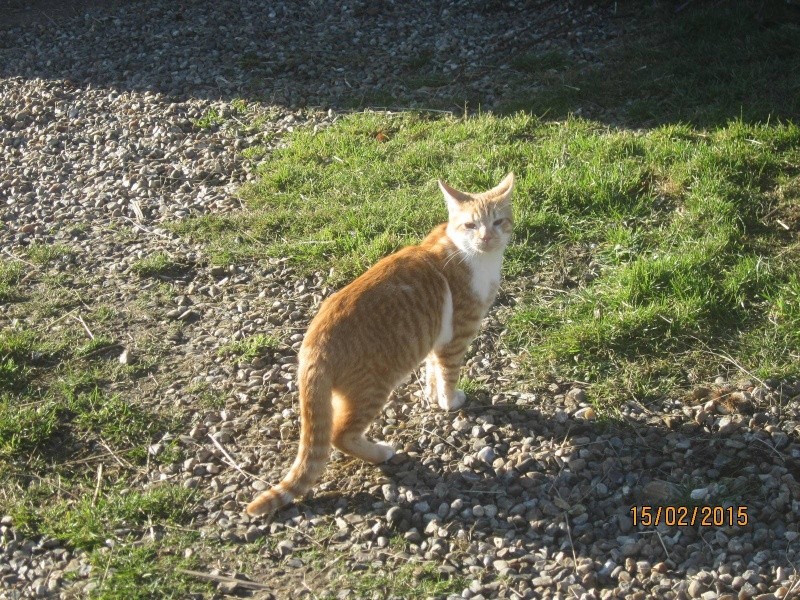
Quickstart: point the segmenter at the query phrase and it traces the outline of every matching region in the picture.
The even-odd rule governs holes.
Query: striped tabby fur
[[[461,192],[439,181],[449,211],[449,221],[438,226],[417,246],[409,246],[387,257],[325,301],[307,331],[299,355],[298,383],[301,415],[301,437],[295,462],[281,483],[257,496],[246,508],[251,517],[273,512],[306,493],[321,475],[329,459],[331,443],[344,452],[376,464],[391,459],[395,450],[388,444],[369,441],[363,434],[382,409],[393,389],[424,360],[426,365],[426,395],[448,411],[462,406],[466,397],[456,386],[465,354],[495,296],[499,285],[502,256],[512,231],[511,195],[514,177],[510,172],[497,187],[478,195]]]

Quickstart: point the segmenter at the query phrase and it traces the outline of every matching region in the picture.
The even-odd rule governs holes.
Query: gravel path
[[[514,282],[490,315],[468,366],[469,376],[484,387],[458,415],[446,415],[421,403],[417,381],[402,387],[376,427],[404,451],[382,470],[354,463],[336,454],[314,497],[266,522],[246,518],[241,506],[269,481],[278,480],[293,457],[297,437],[295,357],[304,328],[327,289],[324,274],[301,279],[280,260],[222,268],[205,266],[203,250],[165,231],[163,223],[192,215],[239,210],[236,189],[251,176],[253,164],[241,152],[252,145],[274,148],[296,126],[331,124],[343,108],[381,103],[420,108],[449,97],[475,97],[488,109],[504,94],[503,64],[521,51],[559,48],[589,62],[624,26],[609,11],[576,2],[502,2],[471,0],[410,4],[395,2],[218,2],[127,2],[104,7],[84,3],[80,14],[53,13],[41,2],[21,13],[18,3],[6,3],[14,18],[0,26],[0,247],[15,256],[32,243],[63,243],[74,252],[57,267],[75,286],[114,307],[126,329],[119,333],[132,360],[156,342],[163,351],[156,377],[124,392],[129,398],[181,413],[189,424],[179,439],[187,460],[145,472],[133,487],[174,480],[202,494],[193,525],[207,536],[202,558],[224,575],[238,570],[234,547],[273,535],[283,540],[275,547],[263,546],[261,562],[248,576],[275,586],[276,597],[303,596],[303,582],[318,594],[348,595],[302,559],[316,530],[330,528],[325,551],[355,572],[367,565],[389,571],[416,559],[433,562],[443,578],[464,578],[458,598],[789,598],[798,592],[799,409],[800,381],[717,381],[685,402],[623,406],[620,422],[600,424],[578,384],[558,380],[540,390],[520,381],[513,358],[496,348],[504,320],[514,306]],[[88,593],[99,584],[85,557],[50,540],[24,540],[8,516],[0,520],[0,598],[74,596]],[[632,524],[630,507],[687,502],[728,507],[730,498],[746,498],[748,523],[743,526],[648,526]],[[135,261],[161,251],[186,268],[169,282],[175,294],[166,301],[130,271]],[[279,331],[286,344],[270,355],[239,364],[217,353],[225,344],[263,331]],[[198,408],[197,388],[225,398],[225,408]],[[432,85],[420,85],[419,69],[430,69]],[[393,535],[405,540],[401,547],[389,543]],[[228,582],[219,593],[240,591]]]

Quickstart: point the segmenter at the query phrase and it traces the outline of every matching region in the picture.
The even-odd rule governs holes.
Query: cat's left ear
[[[468,193],[457,190],[448,185],[445,181],[439,180],[438,184],[443,194],[450,214],[456,213],[460,210],[462,204],[473,200],[472,196]]]
[[[501,204],[510,203],[514,184],[514,176],[513,172],[509,172],[499,184],[484,194]]]

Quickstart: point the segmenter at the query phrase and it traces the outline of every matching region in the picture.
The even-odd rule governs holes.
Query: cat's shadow
[[[519,505],[538,505],[548,517],[559,519],[577,504],[604,506],[605,514],[597,534],[620,535],[620,522],[627,518],[631,506],[688,502],[690,490],[716,484],[724,488],[727,500],[749,506],[760,488],[759,476],[777,460],[775,449],[756,443],[747,447],[748,459],[743,459],[741,449],[728,443],[729,438],[701,427],[688,419],[677,424],[616,420],[591,421],[532,406],[503,403],[487,406],[473,401],[452,416],[475,420],[490,413],[493,422],[487,436],[475,438],[470,430],[452,433],[447,439],[430,440],[426,447],[399,454],[378,468],[389,485],[372,485],[368,491],[332,490],[315,494],[297,506],[297,511],[323,514],[357,515],[382,519],[395,505],[394,526],[397,531],[423,531],[434,514],[439,521],[467,529],[491,517],[496,508],[502,518]],[[800,482],[800,462],[787,455],[780,460],[796,480]],[[482,448],[492,448],[493,464],[476,457]],[[448,460],[434,450],[440,444],[447,446]],[[691,458],[691,466],[674,458],[681,454]],[[750,465],[767,465],[742,469],[743,461]],[[472,508],[490,506],[488,510]],[[616,509],[607,513],[612,504]]]

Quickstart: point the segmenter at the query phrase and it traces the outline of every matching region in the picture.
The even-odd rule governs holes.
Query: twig
[[[161,233],[155,231],[150,228],[146,227],[134,220],[128,217],[123,215],[123,218],[131,223],[136,228],[149,234],[171,239],[169,235]]]
[[[71,316],[76,312],[78,311],[78,308],[76,308],[59,317],[49,324],[47,330],[51,329],[54,325],[63,320]]]
[[[218,575],[214,575],[210,573],[178,568],[176,572],[200,579],[222,583],[234,583],[239,587],[252,590],[267,590],[271,589],[269,585],[253,581]]]
[[[93,508],[96,504],[96,501],[99,495],[102,484],[103,467],[103,463],[99,463],[98,465],[96,481],[96,485],[92,499],[91,505]]]
[[[103,575],[100,581],[101,588],[103,584],[107,578],[110,567],[111,562],[116,548],[112,546],[110,550],[108,558]]]
[[[143,221],[144,217],[143,213],[139,204],[136,200],[130,200],[130,206],[139,221]]]
[[[269,484],[270,483],[252,474],[244,472],[237,463],[217,440],[209,433],[208,436],[217,448],[221,451],[224,456],[226,460],[227,464],[235,469],[243,475],[248,478],[260,481],[264,483]]]
[[[569,516],[567,512],[564,512],[564,519],[567,527],[567,531],[570,545],[573,557],[573,570],[577,576],[577,558],[575,550],[571,533],[571,528],[569,520]]]
[[[117,462],[121,466],[124,468],[136,469],[136,467],[130,463],[125,464],[128,461],[123,461],[105,442],[104,440],[100,439],[99,442],[111,455]]]
[[[96,338],[95,337],[84,321],[80,315],[73,315],[73,318],[79,322],[83,327],[92,341]]]
[[[79,358],[85,359],[106,351],[109,351],[115,348],[122,348],[121,344],[114,343],[109,345],[103,345],[87,353],[80,356]]]
[[[434,437],[435,437],[444,443],[456,450],[461,451],[461,449],[447,440],[442,437],[434,432],[428,431],[423,426],[422,430],[424,434],[425,433]]]
[[[306,577],[304,573],[304,575],[301,583],[307,592],[316,600],[319,598],[308,585],[306,581]]]
[[[773,446],[771,445],[767,442],[758,438],[754,437],[753,439],[758,442],[759,442],[764,445],[769,449],[773,451],[781,460],[784,464],[786,459],[785,459],[783,455]]]
[[[302,531],[294,527],[287,525],[283,525],[288,529],[293,531],[307,539],[310,542],[316,546],[321,549],[325,549],[325,546]]]
[[[532,287],[556,293],[565,294],[569,292],[566,290],[554,288],[547,286],[535,284]]]
[[[16,256],[4,248],[2,252],[11,258],[32,267],[36,267],[37,266],[30,262]]]
[[[759,382],[762,386],[767,387],[764,381],[749,371],[731,356],[727,354],[722,354],[711,350],[706,342],[695,336],[691,336],[702,344],[706,348],[705,352],[721,358],[734,366],[748,376]]]
[[[654,529],[646,531],[641,531],[640,533],[641,535],[654,533],[657,535],[660,542],[665,552],[667,560],[672,560],[666,546],[660,533],[657,529]]]

